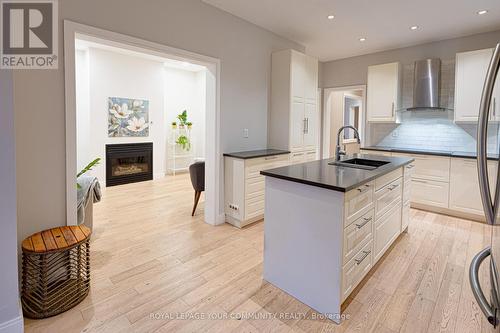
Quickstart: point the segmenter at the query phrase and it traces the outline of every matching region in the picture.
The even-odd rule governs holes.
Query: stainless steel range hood
[[[439,106],[440,77],[441,63],[440,59],[426,59],[426,60],[415,61],[414,74],[413,99],[413,106],[406,109],[410,111],[422,109],[428,109],[443,110],[444,108]]]

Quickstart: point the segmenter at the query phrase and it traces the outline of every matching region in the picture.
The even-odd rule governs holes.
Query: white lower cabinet
[[[473,159],[463,159],[455,158],[451,160],[450,187],[450,196],[449,208],[455,210],[467,213],[482,215],[484,214],[483,209],[478,180],[477,162]],[[496,163],[489,161],[488,164],[488,172],[490,187],[494,192],[494,185],[496,182],[497,170]]]
[[[402,216],[401,231],[403,232],[409,226],[410,218],[410,202],[408,201],[404,203],[402,209]]]
[[[241,227],[251,223],[262,219],[264,215],[265,197],[265,177],[260,174],[260,171],[285,166],[290,164],[290,159],[289,154],[282,154],[263,157],[244,159],[225,156],[225,210],[226,222]]]
[[[307,162],[316,160],[317,158],[317,152],[315,148],[311,150],[293,151],[290,155],[290,164],[295,164]]]
[[[380,218],[376,220],[374,228],[375,239],[374,244],[374,260],[377,261],[385,252],[399,235],[401,231],[401,218],[402,216],[401,203],[399,202],[391,208],[385,215]]]
[[[344,197],[344,220],[343,253],[342,288],[342,301],[344,301],[406,227],[408,222],[403,221],[402,210],[402,200],[404,189],[404,172],[403,167],[378,178],[371,182],[362,185],[346,193]],[[407,182],[406,186],[411,187],[411,182]]]
[[[420,179],[412,179],[412,197],[411,201],[414,203],[421,204],[438,207],[448,208],[449,183],[430,180]]]
[[[372,244],[371,239],[348,263],[344,265],[343,269],[342,280],[342,301],[344,301],[369,271],[373,265]]]

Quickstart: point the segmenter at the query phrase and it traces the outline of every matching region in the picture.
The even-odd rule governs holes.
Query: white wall
[[[193,122],[192,137],[192,147],[195,157],[205,157],[205,111],[206,71],[195,72],[183,69],[164,67],[163,62],[91,47],[85,50],[77,50],[76,55],[77,127],[77,163],[79,171],[96,157],[101,157],[102,163],[89,173],[97,177],[104,187],[106,178],[105,145],[119,143],[153,142],[153,171],[156,179],[166,174],[167,146],[172,121],[177,121],[176,116],[184,110],[188,110],[188,120]],[[149,100],[149,114],[150,124],[148,137],[109,137],[107,132],[108,120],[108,97],[122,97]]]
[[[2,157],[0,160],[0,265],[1,269],[0,278],[0,332],[23,332],[23,321],[20,313],[18,281],[18,263],[16,225],[16,176],[15,153],[14,117],[13,96],[13,91],[12,72],[3,70],[0,70],[0,153]]]
[[[81,61],[77,61],[77,65],[82,64],[82,68],[77,68],[77,93],[77,129],[82,124],[82,133],[77,135],[77,160],[79,169],[97,157],[102,158],[102,163],[89,173],[97,177],[101,183],[105,185],[106,174],[105,151],[105,144],[148,142],[153,142],[153,170],[155,177],[162,177],[165,172],[165,150],[166,130],[164,110],[163,69],[163,63],[156,61],[96,48],[89,48],[87,52],[88,60],[88,80],[85,79],[85,56],[77,52],[77,57],[81,57]],[[149,137],[108,137],[108,97],[119,97],[149,100]],[[88,131],[86,131],[87,123],[87,108],[88,110]],[[88,109],[86,104],[84,100],[88,100]]]
[[[178,122],[177,117],[183,110],[187,110],[188,116],[188,121],[193,123],[191,134],[193,152],[195,157],[205,158],[205,127],[206,111],[205,107],[206,101],[206,72],[202,71],[196,72],[168,67],[164,67],[165,79],[165,101],[166,123],[168,127],[168,131],[170,131],[170,124],[174,121]]]
[[[198,0],[188,0],[148,1],[147,5],[138,0],[63,0],[58,0],[59,70],[24,70],[14,72],[14,98],[16,121],[16,142],[18,182],[18,234],[20,239],[36,231],[66,224],[65,136],[63,20],[69,20],[218,58],[221,60],[220,102],[222,152],[266,147],[271,55],[272,51],[293,48],[303,52],[304,47]],[[250,128],[250,138],[243,138],[243,128]],[[215,207],[220,214],[224,207]],[[47,195],[47,187],[50,183],[50,195]]]

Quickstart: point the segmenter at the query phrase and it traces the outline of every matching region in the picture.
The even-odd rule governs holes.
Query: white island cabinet
[[[266,178],[264,249],[264,279],[336,322],[341,320],[341,305],[403,231],[407,230],[408,222],[407,212],[403,208],[406,202],[411,182],[407,180],[409,175],[405,168],[413,159],[377,156],[379,160],[391,162],[374,170],[362,170],[355,168],[329,165],[327,159],[263,172]]]

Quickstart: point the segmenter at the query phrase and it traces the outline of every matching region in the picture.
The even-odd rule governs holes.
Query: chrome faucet
[[[357,143],[360,144],[360,138],[358,130],[354,127],[349,125],[350,126],[344,126],[340,128],[337,134],[337,139],[335,155],[335,160],[338,161],[340,160],[340,156],[343,155],[347,154],[346,153],[345,151],[341,150],[340,143],[340,136],[342,132],[343,131],[347,128],[349,128],[353,130],[354,132],[354,136],[357,140]]]

